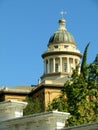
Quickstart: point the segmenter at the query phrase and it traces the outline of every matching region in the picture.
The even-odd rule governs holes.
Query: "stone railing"
[[[25,116],[21,117],[22,115],[23,109],[27,104],[23,102],[8,101],[0,103],[0,130],[53,130],[60,129],[64,128],[66,124],[66,120],[67,120],[70,114],[69,113],[59,112],[57,111],[47,112]],[[3,110],[4,107],[4,112]],[[1,111],[2,109],[2,113]]]

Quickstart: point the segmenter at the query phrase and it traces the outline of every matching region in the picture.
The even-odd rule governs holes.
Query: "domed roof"
[[[59,21],[59,29],[50,37],[49,41],[48,46],[53,43],[63,43],[68,42],[66,43],[71,43],[75,44],[74,37],[70,34],[72,33],[69,33],[65,27],[65,23],[66,23],[65,19],[61,18]]]
[[[50,43],[56,43],[63,42],[61,43],[66,42],[74,43],[75,42],[73,37],[70,33],[65,30],[59,30],[56,32],[50,37],[49,42]]]

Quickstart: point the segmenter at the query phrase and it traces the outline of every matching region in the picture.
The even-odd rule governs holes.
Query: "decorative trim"
[[[75,52],[71,52],[59,51],[56,51],[52,52],[44,52],[46,53],[42,54],[42,58],[44,58],[48,56],[59,55],[57,54],[62,55],[64,54],[69,55],[75,55],[80,57],[81,58],[82,58],[82,54]]]

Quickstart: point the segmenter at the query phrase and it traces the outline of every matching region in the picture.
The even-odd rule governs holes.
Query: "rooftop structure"
[[[77,49],[76,44],[74,38],[71,33],[67,31],[66,26],[66,20],[64,18],[60,18],[62,19],[59,19],[59,26],[58,30],[54,33],[53,34],[50,38],[48,44],[48,48],[42,55],[42,57],[44,61],[44,73],[41,78],[42,82],[42,83],[49,84],[56,84],[60,83],[60,84],[64,85],[65,81],[69,79],[70,75],[71,75],[73,70],[76,66],[80,64],[80,60],[82,56],[79,50]]]

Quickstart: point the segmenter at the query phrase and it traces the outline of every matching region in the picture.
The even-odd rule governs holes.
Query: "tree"
[[[91,63],[88,67],[88,94],[90,103],[92,104],[95,112],[95,116],[96,114],[98,117],[98,54],[97,54],[95,59],[93,63]]]
[[[62,90],[62,97],[59,98],[54,100],[51,104],[51,108],[53,108],[54,110],[54,108],[59,110],[65,112],[65,111],[70,113],[71,115],[71,116],[67,121],[68,126],[70,126],[84,124],[96,121],[98,121],[98,85],[97,85],[93,86],[92,87],[90,91],[89,87],[89,83],[87,78],[86,80],[81,73],[79,76],[77,72],[77,76],[76,73],[74,76],[74,73],[71,80],[66,82]],[[93,96],[94,99],[90,100],[89,99],[90,95],[91,97]],[[64,97],[66,94],[66,100]],[[95,97],[97,96],[97,99],[94,98]],[[96,86],[97,88],[96,87],[94,91],[94,88]],[[96,94],[94,93],[95,91],[96,93]],[[94,85],[93,83],[92,85]]]
[[[98,54],[96,57],[94,62],[88,65],[87,65],[86,61],[87,59],[87,53],[89,45],[89,43],[88,43],[85,49],[83,56],[81,68],[81,72],[79,76],[76,70],[72,76],[72,80],[65,83],[63,90],[66,94],[68,106],[68,110],[71,114],[72,115],[68,122],[71,125],[77,125],[85,123],[93,122],[94,121],[98,121]]]
[[[86,63],[87,55],[87,51],[89,44],[88,44],[85,49],[82,61],[81,71],[80,74],[78,74],[77,67],[76,68],[73,72],[72,77],[71,75],[71,80],[66,82],[62,90],[62,97],[63,99],[66,95],[66,100],[61,99],[60,101],[59,99],[59,104],[64,105],[66,106],[61,106],[59,107],[64,109],[61,111],[65,111],[65,107],[67,112],[70,112],[71,116],[68,120],[68,125],[70,126],[83,124],[93,122],[98,121],[98,54],[94,62],[88,65]],[[51,106],[55,106],[55,109],[58,109],[59,105],[57,105],[57,103],[58,99],[55,99],[55,102],[52,102]],[[63,103],[60,102],[64,101],[63,102]]]
[[[26,108],[24,109],[23,114],[26,115],[37,113],[38,113],[42,112],[40,100],[38,99],[33,100],[32,97],[28,97],[28,95],[24,101],[26,101],[28,104]]]
[[[91,79],[97,81],[98,81],[98,54],[97,54],[93,63],[90,64],[88,68],[89,70],[89,77],[88,77],[91,81]]]
[[[66,98],[67,102],[67,111],[70,112],[71,116],[68,120],[68,125],[72,126],[73,125],[78,125],[87,123],[91,122],[98,121],[98,113],[97,115],[98,111],[97,110],[98,106],[97,102],[98,100],[95,100],[95,102],[91,100],[89,100],[89,96],[93,96],[94,97],[96,96],[95,93],[90,93],[95,91],[93,91],[93,90],[95,86],[94,87],[93,85],[91,90],[89,90],[89,84],[88,80],[83,77],[84,76],[80,74],[80,75],[76,76],[78,77],[73,77],[70,84],[70,81],[67,81],[67,84],[66,82],[63,89],[63,93],[66,94],[67,100]],[[98,89],[94,90],[97,92],[98,92]]]
[[[84,78],[85,77],[87,72],[86,73],[87,68],[86,70],[87,65],[86,61],[87,63],[87,58],[88,48],[90,43],[89,42],[85,48],[83,55],[81,66],[81,75],[82,73]]]
[[[52,103],[51,102],[48,106],[48,111],[56,110],[66,112],[67,111],[67,107],[64,106],[67,106],[66,98],[61,96],[62,97],[59,97],[53,100]]]

